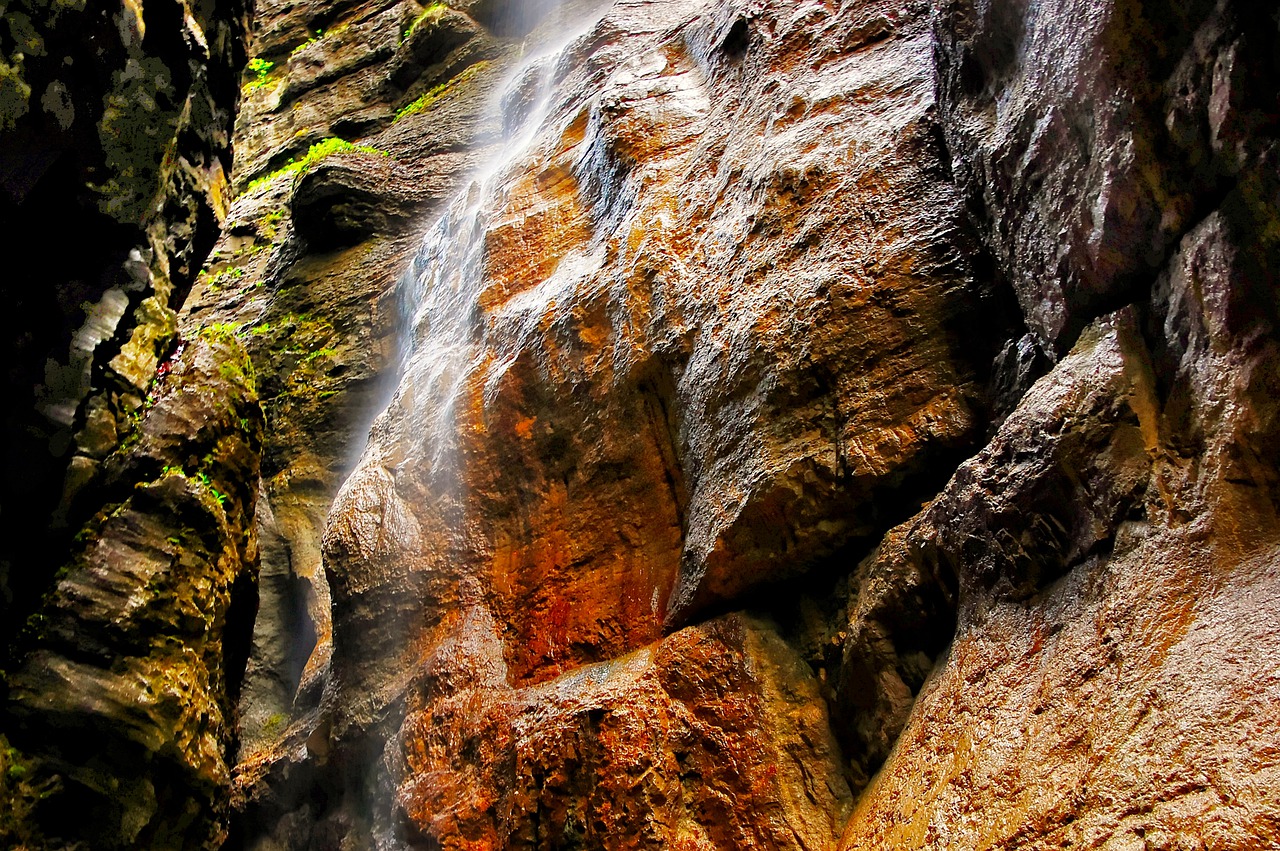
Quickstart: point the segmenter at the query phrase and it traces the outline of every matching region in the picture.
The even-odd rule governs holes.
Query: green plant
[[[310,353],[303,358],[303,363],[310,363],[318,358],[325,357],[332,358],[337,354],[337,350],[331,347],[325,347]]]
[[[249,93],[264,88],[270,84],[269,76],[276,64],[260,57],[256,57],[247,63],[247,70],[251,77],[244,87],[244,92]]]
[[[328,138],[312,145],[301,159],[291,159],[282,167],[270,173],[255,179],[249,183],[247,190],[251,192],[268,184],[285,175],[302,175],[318,162],[328,156],[339,154],[362,153],[388,157],[390,152],[369,146],[355,144],[339,138]]]
[[[259,225],[259,231],[269,241],[274,242],[278,235],[280,225],[284,222],[285,211],[281,209],[274,209],[260,220]]]
[[[239,333],[240,327],[234,323],[224,322],[216,322],[201,328],[198,335],[207,340],[234,338]]]
[[[243,278],[246,273],[245,268],[238,266],[230,266],[216,273],[211,270],[207,270],[201,273],[200,277],[210,292],[216,292],[226,286]]]
[[[406,41],[410,39],[415,31],[423,22],[429,18],[433,18],[438,20],[442,13],[448,8],[446,4],[442,2],[434,2],[425,8],[411,23],[404,31],[402,35],[402,41]]]
[[[59,780],[55,776],[38,781],[35,762],[9,743],[4,736],[0,734],[0,803],[0,845],[9,848],[45,848],[45,842],[34,825],[33,812],[39,801],[46,799],[59,790]]]
[[[487,59],[473,64],[458,75],[437,85],[410,103],[402,107],[397,111],[394,121],[396,122],[423,111],[459,87],[469,82],[481,73],[491,64]]]
[[[315,35],[295,47],[291,52],[290,57],[294,56],[320,41],[324,36],[324,31],[319,29],[315,31]]]
[[[217,490],[208,474],[201,471],[196,474],[195,479],[207,488],[220,506],[225,505],[228,496]]]

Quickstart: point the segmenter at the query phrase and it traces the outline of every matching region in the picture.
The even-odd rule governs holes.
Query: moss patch
[[[423,12],[416,17],[406,29],[402,35],[402,41],[406,41],[410,39],[418,28],[425,22],[430,21],[433,23],[439,20],[448,8],[446,4],[442,2],[435,2],[426,7]]]
[[[263,89],[272,84],[274,80],[271,74],[276,64],[260,57],[256,57],[247,63],[246,72],[248,79],[243,88],[243,93],[248,94]]]
[[[490,60],[484,60],[470,66],[457,76],[436,86],[415,100],[399,109],[395,117],[396,122],[425,110],[447,95],[477,78],[492,64]]]
[[[57,791],[57,781],[52,779],[38,780],[35,763],[19,750],[11,746],[6,737],[0,734],[0,847],[35,850],[47,847],[34,826],[33,812],[40,801]]]
[[[360,153],[384,156],[389,156],[389,152],[366,145],[358,145],[339,138],[329,138],[312,145],[301,159],[291,159],[282,167],[266,175],[256,178],[248,184],[248,191],[252,192],[286,175],[302,175],[322,159],[334,155]]]

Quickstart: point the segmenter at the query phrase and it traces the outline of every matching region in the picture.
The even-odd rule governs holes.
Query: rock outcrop
[[[96,465],[64,512],[81,534],[10,666],[0,793],[13,802],[0,836],[28,844],[281,849],[664,848],[1265,848],[1280,844],[1280,470],[1280,309],[1280,18],[1250,2],[758,0],[261,2],[242,88],[231,203],[222,236],[176,318],[160,310],[151,348],[187,340],[128,438],[88,450],[94,404],[85,403],[81,452]],[[74,830],[56,819],[71,801],[88,815]]]
[[[3,282],[5,351],[4,470],[0,490],[0,741],[4,774],[0,787],[0,844],[7,848],[213,848],[225,831],[236,700],[255,600],[253,514],[262,427],[251,376],[234,339],[178,338],[176,314],[217,237],[230,198],[230,149],[248,11],[244,3],[150,0],[117,5],[17,0],[4,4],[0,35],[0,234],[7,263]]]
[[[1273,475],[1263,457],[1270,430],[1274,260],[1270,240],[1273,184],[1265,82],[1276,78],[1264,41],[1237,42],[1241,32],[1273,32],[1230,5],[1140,15],[1126,7],[916,6],[670,2],[575,6],[580,35],[547,65],[511,59],[497,14],[484,5],[432,9],[405,30],[378,92],[407,92],[388,107],[366,97],[349,150],[306,166],[290,190],[292,225],[331,248],[372,243],[434,207],[436,220],[405,284],[408,348],[398,386],[329,517],[323,559],[333,620],[320,624],[313,673],[241,770],[246,832],[278,848],[350,838],[396,847],[681,847],[855,846],[1087,842],[1123,830],[1191,836],[1157,817],[1134,820],[1198,770],[1154,729],[1132,739],[1133,758],[1173,779],[1054,800],[1063,750],[1150,691],[1163,670],[1153,659],[1103,690],[1083,685],[1150,639],[1152,624],[1199,623],[1177,600],[1211,595],[1224,579],[1168,576],[1160,565],[1254,564],[1239,593],[1265,586],[1265,557],[1217,555],[1181,528],[1198,517],[1205,537],[1267,536]],[[840,777],[781,817],[797,831],[784,840],[744,786],[662,763],[703,734],[681,725],[689,701],[665,687],[671,676],[704,678],[706,630],[739,623],[809,664],[769,666],[757,640],[718,651],[770,676],[723,673],[747,696],[771,688],[820,699],[836,742],[805,734],[798,759],[815,776]],[[1232,644],[1220,667],[1252,697],[1241,717],[1253,740],[1214,762],[1219,772],[1263,770],[1271,679]],[[977,723],[993,744],[1038,748],[1030,779],[971,790],[961,770],[1010,773],[1009,749],[985,748],[944,774]],[[773,801],[791,800],[777,757],[728,748],[724,764],[767,781]],[[1262,795],[1225,817],[1227,835],[1246,845],[1274,836]],[[1225,713],[1164,688],[1161,699],[1187,709],[1182,733],[1210,745]],[[517,67],[496,127],[463,86],[479,77],[498,84]],[[1119,608],[1112,638],[1068,646],[1051,637]],[[396,176],[434,160],[440,194],[416,197]],[[432,132],[412,136],[410,92],[425,72]],[[759,741],[777,741],[777,711],[730,714]],[[1007,806],[1008,833],[948,814]],[[447,185],[482,163],[490,177],[447,206]],[[844,828],[842,783],[859,791],[880,771]],[[643,767],[644,784],[619,789],[620,757]],[[1023,683],[1032,670],[1039,690],[1071,695],[1053,712]],[[358,82],[353,70],[310,95],[316,102]],[[1216,513],[1228,490],[1249,503],[1251,513]],[[973,679],[997,664],[1009,672],[987,693]],[[470,160],[443,159],[463,133],[474,140]],[[1234,311],[1230,329],[1205,342],[1216,311]],[[1262,649],[1276,632],[1265,620],[1248,643]],[[356,69],[337,41],[328,65]],[[1206,607],[1205,629],[1233,621]],[[1079,771],[1113,764],[1085,753]],[[1249,379],[1207,388],[1240,369]],[[532,37],[563,32],[551,18]],[[534,114],[538,133],[514,134]]]
[[[117,446],[145,401],[157,367],[176,347],[176,313],[216,239],[229,202],[230,149],[248,9],[238,0],[194,4],[173,0],[91,5],[79,0],[7,2],[0,30],[0,234],[8,263],[3,283],[5,356],[4,470],[0,505],[0,642],[8,642],[48,589],[81,522],[102,504],[95,490],[103,461]]]
[[[30,762],[27,781],[42,790],[30,817],[51,848],[217,848],[224,837],[236,719],[235,703],[253,624],[256,551],[253,520],[262,436],[262,419],[247,358],[233,337],[211,331],[186,345],[170,362],[148,408],[121,448],[104,462],[104,507],[81,530],[71,558],[16,645],[18,649],[7,675],[6,729],[11,742]]]

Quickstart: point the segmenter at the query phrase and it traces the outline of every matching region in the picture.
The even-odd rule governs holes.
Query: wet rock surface
[[[551,17],[531,27],[474,3],[410,14],[377,99],[362,99],[355,149],[308,164],[283,196],[247,192],[259,211],[287,208],[291,232],[262,278],[268,288],[334,267],[398,232],[405,348],[395,388],[353,473],[326,476],[306,526],[282,535],[315,563],[323,508],[323,569],[307,581],[332,603],[312,624],[316,650],[306,664],[279,641],[285,616],[258,625],[282,676],[273,715],[238,770],[239,841],[253,848],[376,847],[1098,847],[1120,835],[1183,844],[1205,833],[1174,814],[1212,814],[1215,841],[1246,848],[1277,836],[1265,794],[1221,791],[1234,782],[1269,789],[1273,617],[1251,620],[1247,639],[1225,640],[1245,599],[1268,611],[1274,472],[1264,449],[1273,434],[1274,243],[1269,28],[1232,4],[1140,13],[1123,5],[1023,9],[1000,3],[911,6],[670,2],[575,6],[580,35],[548,64],[502,47],[525,28],[535,42],[566,30]],[[246,177],[279,163],[289,124],[362,78],[296,85],[293,58],[277,90],[308,104],[258,131]],[[1215,684],[1179,686],[1198,654],[1214,660]],[[1180,718],[1175,728],[1148,718],[1153,705]],[[273,505],[293,498],[268,480]]]
[[[0,643],[8,643],[48,590],[81,521],[72,503],[81,498],[93,514],[100,463],[116,446],[145,400],[157,365],[172,352],[176,339],[175,313],[212,247],[229,201],[230,144],[237,97],[236,75],[244,61],[246,4],[230,0],[195,5],[174,0],[115,5],[17,0],[6,5],[0,31],[0,238],[7,264],[0,288],[6,306],[1,333],[5,340],[4,472],[0,480]]]
[[[88,406],[72,473],[89,483],[64,508],[76,524],[96,511],[7,674],[0,836],[34,846],[283,848],[1267,848],[1280,842],[1278,555],[1277,144],[1280,20],[1257,4],[962,0],[927,3],[702,0],[265,3],[259,4],[236,137],[235,189],[222,237],[178,315],[155,302],[126,356],[145,387],[168,340],[190,341],[137,428]],[[84,824],[58,822],[74,804]]]
[[[504,674],[498,625],[481,613],[467,613],[459,625],[456,639],[445,642],[426,663],[426,690],[412,698],[396,744],[406,781],[395,798],[409,844],[445,848],[550,846],[800,848],[827,847],[847,812],[850,797],[813,675],[768,626],[735,615],[679,631],[655,645],[611,661],[584,667],[533,688],[512,690]],[[457,663],[478,677],[458,678]]]
[[[206,334],[176,355],[156,398],[122,448],[103,462],[107,504],[81,529],[72,558],[19,639],[13,665],[7,672],[3,724],[13,746],[33,764],[26,779],[41,790],[26,827],[45,838],[32,847],[165,848],[219,847],[224,836],[230,777],[228,761],[236,726],[235,697],[246,659],[255,606],[256,543],[253,520],[263,423],[247,359],[233,338]]]
[[[477,769],[430,774],[455,789],[449,802],[423,792],[426,767],[385,756],[355,773],[385,738],[412,740],[409,694],[430,714],[450,699],[416,671],[449,642],[465,598],[496,623],[505,677],[518,705],[583,666],[628,655],[754,591],[855,553],[916,508],[982,434],[990,363],[1016,323],[1015,310],[972,272],[971,245],[933,123],[929,30],[923,10],[895,17],[892,31],[846,49],[843,33],[866,9],[834,14],[819,7],[764,9],[742,36],[727,8],[672,2],[597,8],[593,25],[557,61],[559,85],[541,132],[520,158],[504,162],[478,219],[482,273],[458,314],[429,287],[454,287],[450,256],[418,258],[428,309],[416,318],[404,378],[329,518],[324,557],[333,603],[333,656],[319,719],[328,800],[345,801],[310,836],[345,827],[413,843],[459,842],[431,813],[491,788],[485,755],[468,756]],[[703,814],[697,831],[657,814],[635,841],[824,846],[835,840],[838,798],[810,799],[805,820],[826,826],[788,841]],[[538,755],[544,741],[561,741],[555,725],[577,727],[572,706],[547,706],[542,731],[506,745],[515,755],[590,786],[611,774],[610,747],[592,745],[580,764],[560,767]],[[463,818],[459,835],[553,845],[579,828],[541,826],[541,808]],[[498,722],[450,715],[443,732],[458,747]],[[809,739],[804,759],[821,776],[836,771],[839,755]],[[696,665],[677,644],[655,663],[663,677]],[[512,88],[516,114],[537,108],[536,82]],[[582,811],[588,846],[607,834]],[[821,694],[821,686],[792,678],[785,687]],[[466,236],[441,235],[446,253]],[[387,809],[408,795],[414,806]]]
[[[1122,311],[1091,320],[1066,356],[1030,390],[987,447],[963,466],[925,512],[890,536],[906,543],[881,554],[876,571],[926,577],[924,588],[957,588],[956,634],[906,714],[901,709],[917,685],[899,674],[911,659],[891,632],[873,667],[903,700],[849,701],[861,730],[901,735],[880,774],[864,794],[840,844],[846,848],[1267,847],[1280,837],[1273,792],[1277,678],[1264,662],[1280,640],[1275,618],[1276,498],[1274,464],[1261,460],[1275,433],[1276,331],[1274,206],[1250,200],[1274,195],[1275,108],[1252,88],[1276,77],[1270,58],[1234,62],[1276,35],[1276,27],[1250,22],[1253,10],[1228,4],[1181,9],[1150,29],[1121,5],[1090,9],[1089,18],[1103,33],[1085,65],[1040,66],[1009,53],[1005,74],[1050,73],[1089,87],[1098,68],[1127,68],[1135,45],[1161,58],[1142,70],[1169,69],[1171,83],[1131,89],[1132,102],[1114,98],[1102,115],[1158,109],[1159,124],[1126,119],[1123,132],[1103,134],[1098,120],[1095,152],[1148,144],[1168,145],[1168,158],[1137,157],[1139,172],[1111,169],[1125,158],[1106,155],[1100,173],[1022,150],[1013,119],[958,144],[973,166],[1007,175],[985,183],[993,234],[1028,313],[1028,324],[1050,341],[1096,311],[1098,290],[1073,296],[1071,282],[1111,281],[1106,299],[1133,298]],[[1066,178],[1105,183],[1092,214],[1118,212],[1124,225],[1095,227],[1103,248],[1113,239],[1126,250],[1100,254],[1077,250],[1073,235],[1088,218],[1082,193],[1061,192],[1053,181]],[[994,3],[981,11],[957,5],[973,39],[1010,43],[1001,30],[1016,18],[1016,4]],[[1021,288],[1051,242],[1034,232],[1057,233],[1059,274],[1038,279],[1063,288],[1062,301]],[[1026,45],[1067,47],[1052,31],[1065,21],[1025,23]],[[1250,131],[1224,144],[1214,141],[1221,108]],[[1037,89],[1011,86],[1009,117]],[[1195,164],[1167,195],[1158,182],[1186,165]],[[1140,251],[1165,245],[1159,258]],[[1057,144],[1049,131],[1036,144]]]
[[[7,848],[191,848],[216,846],[223,837],[238,684],[253,616],[252,494],[243,488],[257,477],[261,427],[253,384],[234,345],[212,340],[179,340],[176,313],[215,241],[229,201],[230,146],[248,9],[240,2],[5,3],[0,29],[0,241],[6,261],[2,280],[5,402],[0,420],[5,456],[0,485],[0,734],[4,779],[0,784],[0,846]]]

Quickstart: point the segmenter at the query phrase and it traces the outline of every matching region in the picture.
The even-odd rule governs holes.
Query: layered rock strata
[[[4,838],[35,848],[214,848],[225,839],[238,685],[245,665],[254,614],[256,551],[253,520],[262,436],[262,419],[247,358],[233,337],[210,332],[189,343],[167,363],[166,377],[153,391],[154,400],[123,446],[104,463],[105,506],[82,529],[70,560],[17,643],[18,651],[7,674],[6,732],[25,760],[22,778],[40,792],[22,829]]]
[[[241,765],[245,843],[265,849],[351,841],[389,847],[891,847],[1092,844],[1127,834],[1183,843],[1196,834],[1173,814],[1213,812],[1223,840],[1248,846],[1275,836],[1263,793],[1215,811],[1210,776],[1266,788],[1269,702],[1276,683],[1259,663],[1277,632],[1265,618],[1243,639],[1225,641],[1237,609],[1177,601],[1265,598],[1272,465],[1262,461],[1271,427],[1273,273],[1267,42],[1276,29],[1229,4],[1142,15],[1121,5],[1050,9],[952,2],[940,8],[672,2],[576,5],[568,17],[582,33],[541,65],[503,49],[519,26],[484,4],[425,9],[385,49],[364,6],[294,54],[325,48],[327,70],[286,69],[268,109],[303,102],[250,134],[250,176],[276,166],[307,115],[351,146],[302,166],[287,195],[303,270],[318,246],[378,245],[410,211],[436,221],[403,286],[408,347],[398,386],[326,524],[323,587],[333,604],[300,687],[281,677],[277,728]],[[1205,652],[1195,631],[1223,636],[1219,677],[1238,691],[1160,686],[1175,671],[1150,655],[1149,640],[1181,660]],[[1227,726],[1243,744],[1191,760],[1175,738],[1209,747]],[[398,177],[430,162],[438,195],[412,195]],[[1131,708],[1154,702],[1185,717],[1175,732]],[[1088,744],[1135,711],[1133,732],[1109,746]],[[468,168],[484,176],[465,199],[443,203]],[[327,105],[360,86],[361,110],[338,117]],[[551,40],[569,28],[551,15],[531,37]],[[342,37],[366,20],[364,60]],[[469,158],[452,154],[461,126],[473,139]],[[845,825],[846,802],[874,778]]]
[[[1251,4],[969,0],[922,3],[715,0],[371,2],[262,4],[243,96],[229,224],[177,324],[189,348],[172,369],[200,393],[160,395],[133,443],[108,458],[103,486],[120,500],[91,523],[11,676],[11,713],[56,749],[0,751],[15,816],[0,827],[21,840],[49,823],[38,802],[57,783],[92,802],[88,842],[186,848],[218,843],[228,802],[231,848],[1262,848],[1280,843],[1277,521],[1277,104],[1280,19]],[[156,567],[171,516],[200,539],[172,544],[178,570]],[[236,609],[257,559],[260,603],[251,627]],[[75,749],[109,733],[110,765]],[[225,762],[235,717],[240,740],[233,780]],[[172,684],[156,701],[134,687]]]
[[[116,4],[17,1],[6,3],[0,31],[0,234],[8,261],[3,281],[5,354],[4,473],[0,489],[0,642],[7,643],[37,605],[68,553],[69,540],[102,503],[96,489],[103,462],[118,446],[147,397],[157,367],[177,344],[175,315],[217,237],[229,202],[230,145],[244,51],[247,5],[234,0],[195,4],[173,0]]]
[[[240,2],[18,3],[4,3],[0,34],[0,232],[7,262],[3,279],[5,352],[4,467],[0,498],[0,844],[7,848],[191,848],[216,846],[224,835],[230,760],[235,736],[235,698],[254,607],[252,516],[262,430],[252,380],[234,340],[178,338],[176,313],[215,241],[229,201],[230,144],[244,50],[247,7]]]

